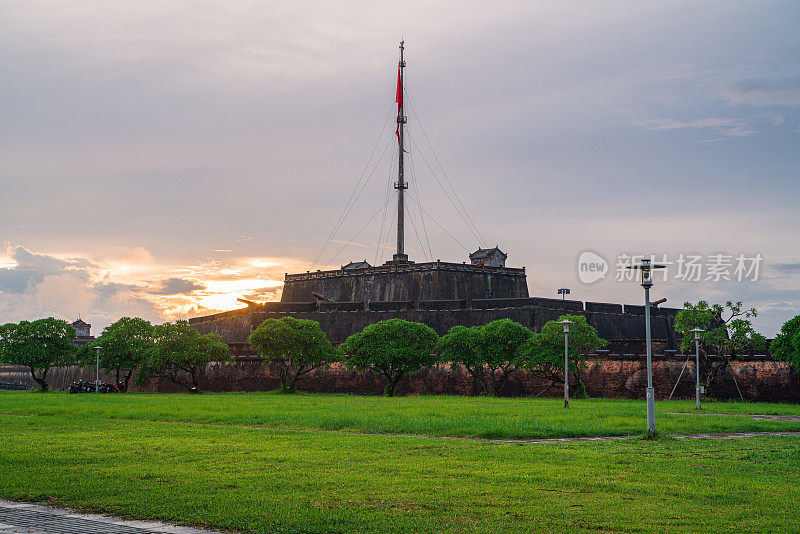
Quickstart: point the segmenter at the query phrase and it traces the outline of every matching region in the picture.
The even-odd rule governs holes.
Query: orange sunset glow
[[[244,305],[236,299],[244,299],[259,302],[280,300],[284,273],[304,270],[306,263],[293,258],[279,257],[209,257],[193,265],[181,265],[162,262],[143,247],[111,249],[101,253],[75,251],[46,254],[7,244],[4,255],[0,255],[0,268],[26,270],[48,266],[38,287],[32,287],[16,296],[15,309],[22,313],[34,306],[43,306],[54,315],[71,320],[92,310],[102,301],[111,311],[110,320],[118,308],[126,308],[118,314],[138,314],[156,322],[169,321],[239,308]]]

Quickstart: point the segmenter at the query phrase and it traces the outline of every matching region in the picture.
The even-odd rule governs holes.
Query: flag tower
[[[408,255],[404,253],[404,191],[409,188],[404,179],[404,126],[408,119],[404,116],[403,97],[403,70],[406,65],[404,58],[404,41],[401,41],[399,48],[400,50],[400,58],[398,66],[398,74],[397,83],[396,102],[398,106],[397,113],[397,126],[396,133],[398,140],[398,179],[393,186],[397,191],[397,252],[393,256],[393,263],[408,263]]]

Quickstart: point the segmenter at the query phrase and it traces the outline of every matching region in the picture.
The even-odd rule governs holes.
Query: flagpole
[[[403,70],[405,66],[404,55],[404,41],[401,41],[399,48],[400,50],[400,58],[398,68],[398,77],[396,101],[398,105],[397,124],[397,128],[396,132],[398,139],[398,180],[394,183],[394,188],[398,191],[397,202],[397,252],[392,259],[396,263],[404,263],[408,262],[408,257],[404,252],[404,191],[409,187],[404,178],[404,126],[408,119],[404,116],[403,97]]]

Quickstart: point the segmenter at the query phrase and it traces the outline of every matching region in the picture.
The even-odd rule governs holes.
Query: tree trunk
[[[199,393],[200,391],[198,380],[196,376],[197,370],[196,368],[192,368],[190,372],[191,379],[193,387],[193,388],[189,390],[193,393]]]
[[[395,387],[404,374],[398,373],[396,376],[392,377],[387,385],[384,390],[384,395],[390,397],[394,397],[394,391]]]
[[[489,370],[488,377],[486,381],[487,386],[486,390],[486,394],[492,396],[497,396],[496,389],[495,378],[496,368],[489,367],[488,370]]]
[[[580,369],[578,366],[574,372],[575,386],[571,395],[572,398],[579,399],[588,398],[585,386],[581,379]]]
[[[280,389],[280,393],[291,393],[292,383],[293,381],[290,373],[288,367],[283,364],[278,364],[279,371]]]
[[[717,375],[728,366],[728,362],[725,358],[718,362],[714,362],[711,358],[706,358],[704,362],[701,359],[701,364],[704,370],[704,384],[707,390],[707,394],[710,394],[711,389],[716,382]]]
[[[133,374],[133,370],[129,370],[123,377],[123,381],[122,383],[124,393],[128,391],[129,383],[129,382]]]
[[[478,382],[482,390],[483,394],[488,394],[488,387],[485,376],[485,372],[483,366],[481,365],[473,369],[466,365],[463,367],[465,367],[470,375]]]
[[[48,386],[45,379],[48,371],[49,370],[45,369],[41,377],[37,377],[35,373],[35,369],[32,367],[30,367],[30,370],[32,378],[39,386],[41,392],[48,392]]]
[[[297,375],[292,376],[290,373],[287,373],[286,379],[282,387],[283,393],[287,393],[291,394],[296,392],[296,384],[298,377]]]
[[[504,369],[506,370],[501,370],[500,381],[499,387],[496,392],[497,392],[497,396],[501,397],[504,396],[507,382],[510,373],[508,369]]]

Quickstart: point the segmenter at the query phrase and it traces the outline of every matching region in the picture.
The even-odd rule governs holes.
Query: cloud
[[[784,274],[800,274],[800,263],[775,263],[769,265],[770,269],[778,272]]]
[[[43,282],[46,277],[69,272],[74,276],[84,278],[87,270],[93,265],[86,259],[78,258],[65,260],[43,254],[33,253],[21,246],[7,248],[7,255],[15,262],[12,267],[0,268],[0,291],[7,293],[17,294],[22,293],[34,286]]]
[[[155,288],[150,288],[147,292],[156,295],[165,295],[188,294],[198,290],[205,289],[205,286],[196,282],[179,278],[171,278],[159,282]]]
[[[744,80],[733,85],[727,93],[730,102],[736,104],[763,105],[771,105],[800,106],[800,78],[766,79],[752,79]]]
[[[21,245],[7,247],[5,265],[0,271],[0,322],[13,321],[48,316],[71,320],[81,316],[100,329],[123,316],[140,316],[151,321],[160,322],[233,309],[241,306],[237,298],[259,301],[278,300],[281,294],[283,273],[298,271],[304,262],[290,258],[268,257],[231,257],[224,260],[210,259],[193,266],[182,262],[164,263],[147,250],[140,247],[108,247],[96,255],[70,253],[65,255],[31,250]]]
[[[715,117],[708,117],[697,119],[687,120],[669,119],[671,118],[641,120],[637,124],[642,127],[649,130],[671,130],[686,129],[709,130],[715,131],[721,134],[726,138],[741,137],[745,137],[760,132],[751,127],[744,119],[730,119]]]
[[[157,320],[162,316],[154,303],[138,297],[139,288],[136,284],[106,283],[102,277],[105,267],[88,258],[71,255],[64,257],[38,252],[33,252],[23,246],[19,245],[14,247],[8,247],[6,252],[13,264],[0,270],[0,321],[16,321],[48,316],[71,320],[80,316],[99,323],[101,327],[124,315],[135,313],[152,320]]]
[[[0,127],[0,239],[26,244],[18,258],[0,258],[0,316],[19,318],[44,313],[95,313],[97,325],[119,314],[148,314],[158,320],[237,307],[236,298],[278,299],[283,272],[305,272],[344,206],[385,118],[387,146],[394,147],[393,107],[398,41],[405,32],[409,113],[408,136],[423,148],[427,137],[447,172],[462,202],[492,245],[499,242],[517,265],[529,266],[531,293],[550,294],[564,282],[564,268],[586,245],[663,250],[678,240],[699,251],[739,245],[774,257],[796,238],[798,194],[796,135],[800,114],[796,106],[796,9],[788,3],[650,3],[627,0],[604,3],[481,2],[470,0],[456,11],[445,4],[415,1],[389,7],[377,3],[347,2],[331,4],[240,2],[140,2],[126,6],[102,0],[86,0],[83,7],[30,0],[0,5],[0,60],[5,72],[0,98],[6,105]],[[467,256],[437,225],[461,240],[470,235],[413,149],[406,170],[412,189],[437,222],[428,226],[433,257],[461,261]],[[333,238],[347,241],[384,200],[398,169],[389,163],[379,166],[350,218]],[[323,259],[338,267],[351,259],[389,259],[391,243],[377,254],[355,245]],[[406,249],[419,261],[411,220],[416,205],[408,205]],[[383,242],[378,217],[360,236],[360,243]],[[619,301],[618,293],[598,287],[590,299]],[[602,105],[638,110],[623,120]],[[200,288],[164,285],[170,277],[204,286]],[[75,301],[60,297],[70,288],[77,292]],[[337,128],[320,128],[320,116]]]

